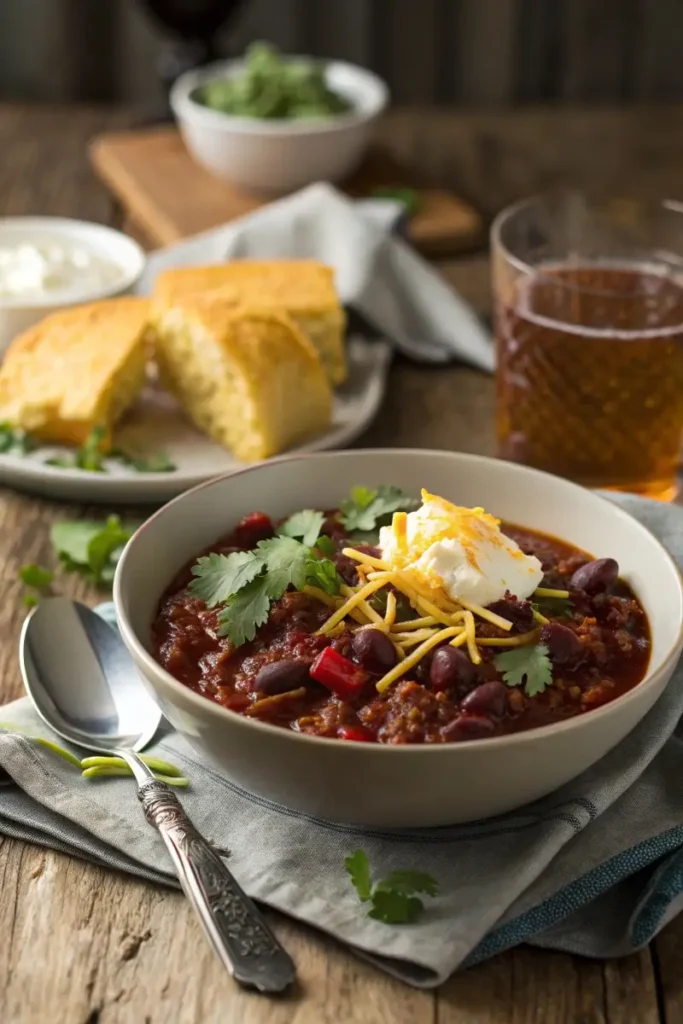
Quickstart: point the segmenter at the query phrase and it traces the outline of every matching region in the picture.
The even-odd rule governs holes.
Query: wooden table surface
[[[0,1021],[10,1024],[356,1024],[652,1024],[683,1021],[683,917],[668,926],[651,948],[625,959],[605,963],[521,948],[452,979],[437,992],[417,991],[395,982],[312,930],[272,914],[274,927],[298,963],[301,987],[289,997],[275,1002],[239,991],[226,976],[200,934],[186,901],[178,894],[29,845],[0,838]],[[683,191],[683,108],[631,111],[529,111],[503,115],[397,111],[382,128],[386,140],[402,157],[418,155],[425,167],[490,215],[501,203],[558,182],[621,194],[673,196]],[[84,145],[94,133],[130,123],[125,113],[95,109],[49,109],[0,106],[0,215],[56,214],[120,225],[121,214],[88,169]],[[387,401],[362,444],[423,446],[488,453],[492,452],[492,378],[462,367],[427,369],[398,361],[392,371]],[[21,694],[16,650],[22,612],[17,572],[23,562],[51,563],[47,528],[54,519],[76,516],[85,510],[0,491],[0,570],[4,593],[0,609],[0,704]],[[488,305],[487,268],[483,255],[444,265],[446,276],[485,313]],[[89,602],[97,597],[83,583],[68,577],[59,580],[60,589]]]

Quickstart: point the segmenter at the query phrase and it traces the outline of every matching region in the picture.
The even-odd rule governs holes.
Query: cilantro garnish
[[[415,922],[424,909],[424,904],[417,894],[425,894],[434,898],[438,893],[438,885],[433,877],[424,872],[404,870],[391,872],[382,880],[373,885],[367,853],[360,849],[345,858],[344,865],[361,902],[372,904],[367,916],[388,924],[406,924]]]
[[[334,542],[329,536],[321,535],[315,540],[315,546],[326,558],[332,558],[337,550]]]
[[[114,448],[108,453],[107,458],[117,460],[126,466],[142,473],[161,473],[174,472],[177,467],[164,453],[158,452],[146,457],[134,455],[119,448]]]
[[[574,607],[570,598],[551,598],[538,596],[536,602],[532,602],[532,608],[544,615],[553,618],[572,618],[574,613]]]
[[[141,473],[159,473],[172,472],[177,468],[164,453],[155,453],[148,457],[134,455],[120,448],[107,448],[105,443],[107,434],[105,426],[97,426],[90,433],[84,442],[72,455],[55,457],[46,460],[46,464],[54,467],[67,469],[76,468],[88,472],[107,473],[107,460],[116,461]]]
[[[67,521],[54,524],[51,531],[51,540],[56,553],[67,570],[81,574],[90,582],[97,585],[108,584],[113,580],[116,564],[125,545],[135,531],[135,526],[122,524],[118,516],[112,515],[105,521]]]
[[[21,581],[29,590],[23,597],[23,602],[26,607],[33,607],[39,603],[39,598],[50,592],[50,587],[53,580],[53,573],[50,571],[34,563],[30,563],[21,567],[19,571],[19,577]]]
[[[291,515],[278,529],[278,534],[298,539],[307,546],[313,546],[318,538],[325,518],[322,512],[309,509],[305,509]]]
[[[547,646],[543,644],[517,647],[499,655],[493,660],[497,669],[501,673],[506,684],[511,687],[524,684],[524,691],[529,697],[533,697],[543,692],[552,682],[552,666]]]
[[[341,581],[333,562],[324,557],[317,557],[313,545],[309,545],[289,536],[278,536],[261,542],[253,550],[225,555],[215,554],[199,559],[192,570],[194,578],[189,587],[190,592],[210,607],[224,605],[218,615],[219,635],[226,636],[235,647],[254,639],[257,629],[267,621],[271,602],[282,597],[290,586],[300,591],[306,584],[313,584],[331,595],[339,592]],[[307,537],[312,535],[313,517],[305,523],[301,522],[297,529],[304,528]]]
[[[419,199],[417,191],[413,188],[409,187],[399,187],[377,186],[370,193],[371,197],[375,198],[391,200],[402,204],[408,217],[415,214],[419,206]]]
[[[13,428],[8,422],[0,423],[0,454],[6,454],[19,455],[23,456],[31,452],[36,446],[36,442],[34,438],[24,430],[19,428]]]
[[[419,501],[408,496],[396,487],[384,485],[375,490],[362,486],[351,488],[351,497],[340,504],[340,520],[348,531],[369,532],[386,523],[395,511],[403,510],[408,511],[418,507]]]

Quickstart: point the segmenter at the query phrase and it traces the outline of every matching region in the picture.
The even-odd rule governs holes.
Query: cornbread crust
[[[0,420],[25,429],[45,441],[81,445],[95,427],[103,426],[109,434],[114,424],[137,397],[144,386],[146,362],[145,339],[150,304],[141,298],[125,297],[74,307],[52,314],[17,337],[7,351],[0,373]]]
[[[332,385],[341,383],[347,375],[344,341],[346,318],[335,289],[332,269],[315,261],[301,260],[263,262],[243,260],[219,265],[170,269],[157,276],[153,297],[153,319],[155,323],[166,308],[171,308],[186,297],[218,293],[224,302],[235,305],[287,312],[314,344]]]
[[[220,298],[188,298],[164,312],[157,321],[156,355],[162,384],[172,392],[197,427],[231,450],[238,459],[251,463],[278,453],[298,441],[329,428],[331,421],[331,389],[312,343],[288,315],[267,310],[230,308]]]

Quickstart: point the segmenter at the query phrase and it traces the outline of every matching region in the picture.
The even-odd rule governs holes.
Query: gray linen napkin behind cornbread
[[[595,956],[621,955],[647,943],[683,905],[683,734],[676,729],[683,709],[683,668],[679,666],[662,698],[628,738],[588,772],[540,802],[499,818],[465,826],[391,831],[353,828],[311,818],[250,795],[226,780],[177,734],[168,733],[149,749],[182,767],[193,785],[179,796],[197,826],[220,846],[231,850],[230,867],[251,896],[332,934],[399,978],[417,986],[435,986],[458,969],[522,942]],[[0,789],[0,831],[159,882],[175,884],[165,847],[142,815],[132,779],[83,780],[73,767],[23,736],[0,732],[0,764],[18,784]],[[419,869],[435,875],[441,892],[415,925],[388,926],[367,917],[344,871],[344,857],[359,847],[365,849],[378,878],[394,869]],[[653,530],[683,565],[683,509],[618,495],[614,499]],[[37,735],[50,736],[25,699],[0,709],[0,722],[14,722]]]

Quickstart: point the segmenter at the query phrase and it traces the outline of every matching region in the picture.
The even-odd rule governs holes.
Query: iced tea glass
[[[683,206],[675,203],[647,204],[624,200],[601,205],[591,204],[579,197],[567,195],[529,199],[502,211],[492,226],[493,285],[498,366],[496,416],[499,456],[571,478],[585,485],[627,491],[665,500],[674,498],[683,429]]]

